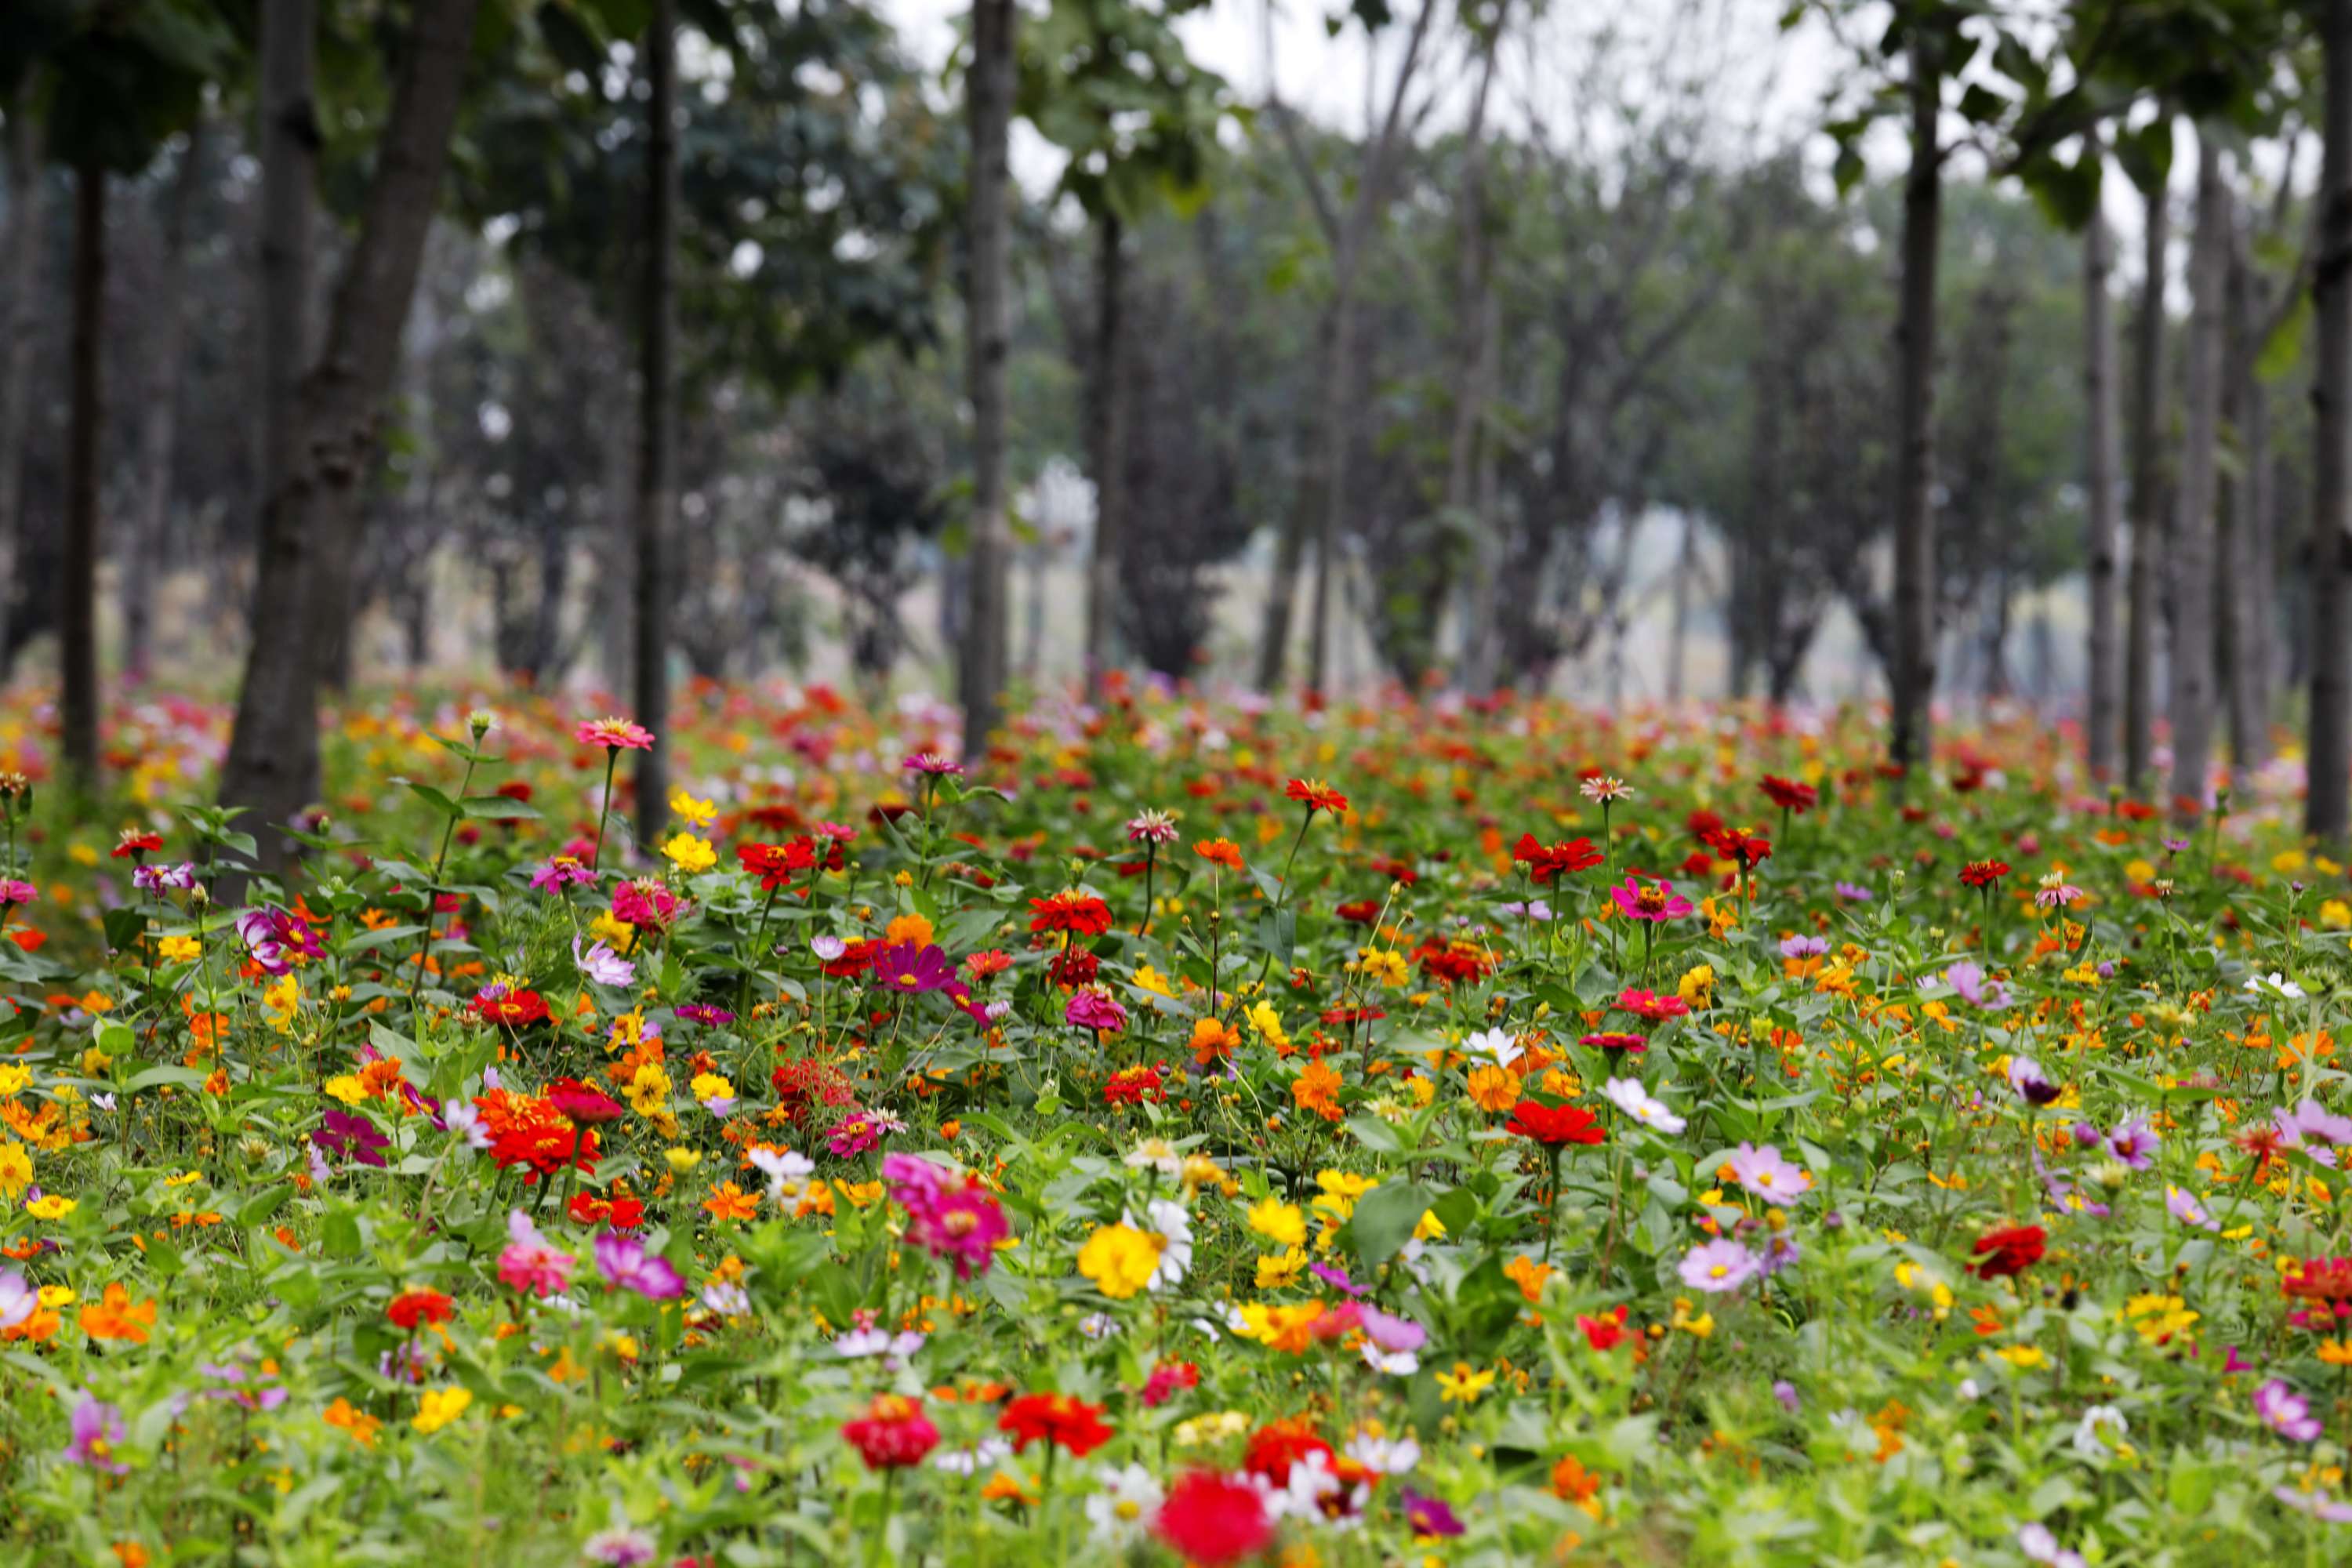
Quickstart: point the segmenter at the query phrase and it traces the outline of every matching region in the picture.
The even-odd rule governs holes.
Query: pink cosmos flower
[[[551,1245],[525,1213],[517,1209],[509,1214],[509,1242],[499,1258],[499,1271],[501,1281],[520,1293],[545,1298],[558,1294],[566,1289],[576,1259]]]
[[[593,1245],[594,1263],[610,1289],[626,1289],[647,1300],[671,1300],[684,1294],[684,1285],[675,1268],[665,1258],[651,1252],[636,1238],[607,1231],[597,1236]]]

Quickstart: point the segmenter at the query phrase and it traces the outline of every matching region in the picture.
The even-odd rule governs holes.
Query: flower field
[[[2334,1040],[2352,995],[2352,882],[2292,830],[2297,767],[2274,767],[2189,821],[2087,785],[2063,736],[2026,718],[1948,739],[1932,775],[1889,776],[1869,715],[1387,704],[1306,711],[1134,690],[1098,711],[1041,704],[965,766],[945,758],[955,715],[913,703],[872,715],[821,688],[698,689],[668,725],[675,795],[648,843],[628,832],[635,724],[503,689],[355,698],[330,729],[328,805],[292,886],[241,875],[258,828],[203,805],[227,717],[205,701],[151,700],[109,726],[110,804],[76,813],[45,778],[47,711],[25,698],[0,718],[0,1455],[10,1495],[0,1560],[48,1564],[1060,1563],[2099,1564],[2341,1562],[2352,1550],[2352,1246],[2340,1208],[2352,1121]]]

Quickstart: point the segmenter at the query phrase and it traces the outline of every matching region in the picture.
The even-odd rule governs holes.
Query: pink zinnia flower
[[[574,727],[575,741],[582,744],[597,746],[611,750],[650,750],[656,738],[653,732],[630,720],[617,717],[582,721]]]
[[[1066,1021],[1075,1026],[1100,1032],[1114,1033],[1123,1030],[1129,1018],[1122,1005],[1105,992],[1089,988],[1081,990],[1073,994],[1066,1008]]]
[[[677,917],[680,901],[657,878],[643,878],[621,883],[614,889],[611,908],[614,920],[631,926],[667,929]]]
[[[498,1258],[500,1280],[520,1293],[547,1298],[566,1289],[575,1259],[569,1254],[553,1247],[539,1231],[530,1217],[520,1210],[514,1210],[509,1216],[509,1242]]]
[[[37,891],[32,883],[20,879],[0,879],[0,906],[28,905],[37,900]]]
[[[684,1294],[684,1285],[675,1268],[664,1258],[649,1252],[641,1240],[609,1231],[598,1235],[593,1245],[594,1263],[609,1288],[628,1289],[648,1300],[672,1299]]]
[[[849,1158],[873,1149],[879,1142],[879,1128],[872,1118],[857,1114],[839,1123],[827,1135],[828,1149],[837,1157]]]
[[[1611,888],[1610,891],[1621,912],[1629,918],[1659,922],[1692,914],[1694,907],[1687,900],[1674,894],[1672,883],[1662,880],[1644,883],[1630,873],[1623,885]]]

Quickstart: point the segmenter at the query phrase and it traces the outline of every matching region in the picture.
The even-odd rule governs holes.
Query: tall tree
[[[677,108],[676,0],[655,0],[655,15],[647,35],[647,158],[645,201],[646,253],[640,301],[639,447],[635,520],[634,700],[638,721],[656,731],[653,746],[638,753],[635,776],[636,832],[640,846],[652,844],[667,811],[668,607],[667,544],[676,501],[677,399],[674,365],[675,301],[674,274],[678,180]]]
[[[125,674],[135,682],[147,679],[152,654],[155,582],[170,510],[185,321],[184,295],[190,208],[204,176],[205,125],[200,118],[186,134],[170,188],[162,200],[157,271],[148,303],[155,318],[147,351],[147,378],[140,417],[137,500],[121,557]]]
[[[2352,805],[2352,0],[2325,0],[2322,19],[2324,110],[2320,192],[2321,240],[2315,282],[2318,356],[2312,393],[2315,422],[2312,515],[2309,553],[2310,702],[2305,831],[2333,846],[2343,842],[2347,834],[2347,806]]]
[[[1889,759],[1899,767],[1921,766],[1927,761],[1937,624],[1934,496],[1934,441],[1936,281],[1940,230],[1943,151],[1937,140],[1946,38],[1941,30],[1915,18],[1907,43],[1909,58],[1910,165],[1904,187],[1896,358],[1896,451],[1892,722]]]
[[[2163,456],[2161,441],[2168,382],[2164,360],[2167,263],[2169,237],[2168,174],[2172,137],[2169,115],[2159,116],[2161,137],[2144,137],[2139,144],[2158,153],[2138,180],[2146,197],[2141,295],[2135,324],[2136,374],[2132,407],[2130,507],[2131,552],[2127,584],[2127,621],[2125,662],[2123,784],[2136,794],[2146,787],[2153,762],[2154,659],[2159,609],[2159,574],[2164,569]]]
[[[2173,765],[2170,792],[2180,819],[2193,823],[2204,812],[2212,750],[2216,682],[2214,626],[2217,468],[2226,275],[2232,239],[2231,201],[2223,167],[2223,154],[2210,128],[2200,127],[2191,277],[2192,311],[2186,357],[2184,437],[2175,503],[2172,561],[2176,574],[2169,709]]]
[[[973,0],[971,55],[965,83],[971,159],[968,200],[970,250],[966,326],[968,392],[971,408],[973,468],[969,534],[969,596],[959,674],[964,720],[963,753],[977,762],[998,721],[1002,691],[1008,670],[1008,568],[1012,537],[1006,494],[1006,374],[1010,345],[1009,289],[1009,134],[1016,78],[1015,0]]]
[[[2115,331],[2109,287],[2113,263],[2113,237],[2104,216],[2095,216],[2084,229],[2084,390],[2087,407],[2085,541],[2089,605],[2086,717],[2087,765],[2095,781],[2114,780],[2119,761],[2121,661],[2117,591],[2119,425]]]
[[[1268,112],[1307,190],[1319,229],[1329,252],[1330,290],[1319,326],[1320,372],[1312,474],[1279,539],[1258,652],[1256,686],[1270,691],[1283,684],[1297,578],[1311,525],[1317,552],[1310,616],[1308,685],[1318,689],[1326,679],[1333,556],[1348,510],[1348,443],[1365,395],[1358,377],[1360,288],[1363,271],[1393,195],[1395,169],[1412,126],[1405,109],[1419,75],[1437,0],[1423,0],[1414,16],[1381,116],[1370,130],[1354,170],[1354,195],[1343,211],[1333,197],[1287,107],[1270,97]],[[1359,15],[1373,16],[1373,6],[1359,4]]]
[[[70,405],[60,610],[62,754],[69,782],[79,790],[94,793],[99,784],[100,701],[96,616],[96,572],[100,523],[100,454],[103,405],[101,377],[107,256],[107,168],[95,149],[86,152],[76,168],[74,268],[71,307]]]
[[[32,376],[41,291],[43,163],[42,119],[36,103],[37,82],[22,72],[6,103],[6,180],[8,212],[5,270],[8,285],[5,316],[0,318],[0,681],[5,681],[11,643],[7,625],[15,595],[26,443],[33,396]]]
[[[254,813],[262,869],[282,870],[292,851],[272,827],[288,823],[319,794],[320,741],[311,563],[318,553],[350,550],[362,481],[371,470],[382,407],[397,367],[402,334],[448,155],[478,0],[419,0],[414,8],[360,223],[336,284],[321,354],[300,381],[299,420],[287,474],[264,503],[247,661],[221,785],[222,801]]]

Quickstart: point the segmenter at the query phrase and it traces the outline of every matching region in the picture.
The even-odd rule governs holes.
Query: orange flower
[[[1192,1032],[1192,1044],[1195,1061],[1203,1068],[1211,1067],[1232,1052],[1242,1041],[1238,1031],[1213,1016],[1197,1019]]]
[[[1339,1121],[1343,1115],[1337,1098],[1343,1082],[1339,1074],[1320,1060],[1310,1061],[1292,1084],[1293,1100],[1302,1110],[1310,1110],[1328,1121]]]
[[[1194,853],[1203,859],[1238,874],[1244,870],[1244,862],[1239,848],[1230,838],[1219,837],[1196,842],[1193,847]]]
[[[353,1441],[365,1447],[373,1447],[376,1433],[382,1423],[380,1419],[351,1405],[346,1398],[339,1397],[323,1412],[322,1418],[330,1425],[345,1430]]]
[[[1472,1069],[1468,1077],[1467,1090],[1470,1099],[1480,1110],[1491,1113],[1505,1111],[1516,1104],[1521,1094],[1522,1081],[1518,1076],[1503,1068],[1490,1064],[1483,1064]]]
[[[107,1285],[100,1302],[84,1305],[79,1314],[80,1328],[94,1340],[126,1340],[135,1343],[146,1343],[149,1338],[148,1328],[155,1322],[156,1306],[153,1300],[133,1303],[126,1288],[119,1282]]]
[[[758,1213],[759,1200],[755,1195],[745,1194],[731,1180],[716,1188],[701,1205],[708,1212],[721,1220],[750,1220]]]
[[[1544,1284],[1554,1271],[1551,1267],[1523,1255],[1515,1258],[1503,1270],[1519,1288],[1525,1299],[1530,1303],[1539,1303]]]

